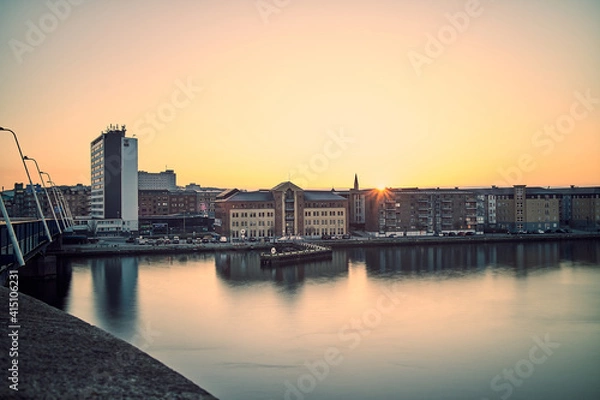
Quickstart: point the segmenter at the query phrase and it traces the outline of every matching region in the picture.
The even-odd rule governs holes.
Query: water
[[[600,399],[600,240],[544,243],[428,246],[335,250],[333,260],[275,269],[260,269],[257,253],[234,252],[222,254],[80,259],[69,260],[70,280],[27,289],[50,303],[141,348],[221,399],[532,399]]]

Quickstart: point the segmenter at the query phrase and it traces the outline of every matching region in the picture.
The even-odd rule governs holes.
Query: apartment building
[[[367,232],[393,233],[402,235],[443,233],[457,231],[476,231],[478,226],[477,205],[477,197],[474,192],[457,189],[420,189],[416,188],[396,189],[388,188],[383,190],[371,189],[365,195],[365,228]]]
[[[248,192],[235,189],[230,189],[217,196],[215,225],[217,232],[232,238],[286,236],[300,235],[305,236],[342,235],[348,233],[348,199],[329,191],[304,190],[291,182],[284,182],[271,189]]]

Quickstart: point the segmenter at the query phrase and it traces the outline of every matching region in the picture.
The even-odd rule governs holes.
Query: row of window
[[[344,211],[333,211],[329,210],[331,211],[305,211],[305,215],[306,217],[317,216],[328,216],[326,215],[333,216],[342,216],[344,215]]]
[[[249,230],[245,232],[244,236],[247,237],[253,237],[257,238],[262,237],[269,237],[273,236],[273,230],[271,229],[260,229],[256,230]],[[231,234],[233,238],[239,238],[242,236],[239,230],[232,230]]]
[[[342,219],[337,220],[333,219],[328,220],[324,219],[322,220],[306,220],[306,224],[307,226],[314,225],[344,225],[344,220]]]
[[[237,227],[258,226],[273,226],[274,222],[272,220],[262,221],[264,220],[254,221],[248,221],[242,220],[244,221],[232,221],[231,224],[232,227]]]
[[[340,227],[338,228],[306,228],[305,230],[305,234],[306,236],[317,235],[341,235],[345,234],[344,228]]]
[[[270,217],[274,217],[274,212],[270,212],[266,211],[268,212],[249,212],[251,213],[245,212],[232,212],[231,214],[232,218],[257,218],[257,215],[259,218]]]

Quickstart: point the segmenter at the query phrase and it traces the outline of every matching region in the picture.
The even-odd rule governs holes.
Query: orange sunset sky
[[[41,1],[0,1],[0,124],[17,132],[24,154],[36,158],[57,184],[90,183],[90,142],[110,124],[123,124],[139,141],[139,169],[152,172],[175,169],[180,186],[194,181],[202,186],[268,188],[289,179],[306,188],[350,187],[357,172],[363,187],[530,185],[600,185],[600,3],[596,0],[409,1],[309,0],[177,0],[85,1],[51,0]],[[27,179],[10,133],[0,131],[0,184],[7,189]]]

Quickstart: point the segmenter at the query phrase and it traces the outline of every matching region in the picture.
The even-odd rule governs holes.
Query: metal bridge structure
[[[49,174],[40,170],[38,163],[35,159],[24,155],[15,132],[10,129],[0,127],[0,131],[10,132],[14,139],[35,200],[37,215],[31,218],[10,218],[3,199],[0,194],[0,276],[4,276],[9,269],[24,267],[26,263],[36,257],[44,255],[47,248],[55,243],[61,244],[62,235],[66,232],[71,231],[74,223],[69,207],[62,194],[56,187]],[[44,215],[26,161],[34,162],[40,179],[42,188],[50,209],[49,215]],[[46,187],[43,177],[44,175],[48,177],[50,192]]]

